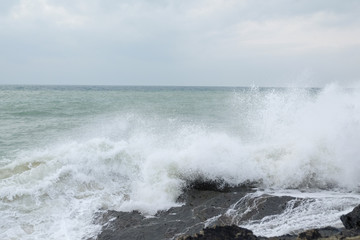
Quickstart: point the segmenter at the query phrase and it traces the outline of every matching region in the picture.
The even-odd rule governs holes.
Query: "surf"
[[[360,150],[357,145],[360,140],[360,92],[356,89],[344,89],[332,85],[322,89],[267,89],[255,88],[221,92],[203,92],[191,91],[177,92],[171,102],[162,103],[164,97],[172,96],[170,91],[135,92],[143,96],[139,102],[123,102],[127,107],[113,101],[108,112],[98,110],[95,115],[89,115],[90,120],[65,130],[59,130],[51,137],[52,141],[40,142],[41,146],[20,149],[3,157],[0,169],[0,207],[4,221],[0,222],[1,237],[27,239],[40,238],[57,239],[62,238],[79,239],[85,236],[96,236],[102,227],[93,221],[95,213],[109,210],[124,211],[136,210],[147,216],[183,204],[177,201],[187,183],[199,179],[221,181],[233,186],[249,182],[256,183],[259,190],[270,191],[274,196],[292,188],[304,195],[308,192],[323,191],[329,198],[313,197],[317,199],[331,199],[332,204],[340,199],[338,193],[350,192],[358,197],[360,176],[358,175]],[[262,221],[263,235],[271,236],[275,230],[267,230],[274,220]],[[155,104],[150,104],[151,111],[144,111],[143,101],[150,97]],[[304,220],[297,228],[314,226]],[[356,201],[349,201],[345,205],[352,208]],[[301,212],[293,213],[293,218],[303,216]],[[246,226],[260,226],[255,222],[249,222]],[[201,105],[198,101],[205,98],[207,102]],[[323,210],[328,213],[334,209],[330,207]],[[283,232],[295,230],[284,227]],[[179,106],[175,103],[185,101],[184,105]],[[341,202],[335,208],[340,208]]]

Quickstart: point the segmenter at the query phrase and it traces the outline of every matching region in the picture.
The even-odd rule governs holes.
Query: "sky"
[[[354,0],[151,0],[0,0],[0,84],[41,84],[110,85],[233,86],[290,86],[321,87],[333,82],[346,86],[359,82],[360,78],[360,0]]]

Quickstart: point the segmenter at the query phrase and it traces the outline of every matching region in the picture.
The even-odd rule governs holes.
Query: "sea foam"
[[[360,179],[359,171],[360,141],[360,91],[356,89],[345,90],[332,85],[316,93],[306,90],[266,90],[256,89],[232,93],[229,109],[233,112],[232,118],[224,122],[224,128],[209,127],[203,122],[184,122],[175,118],[165,119],[160,116],[145,117],[140,113],[121,113],[100,118],[100,121],[83,126],[80,134],[75,129],[65,141],[60,139],[34,150],[21,151],[8,160],[9,164],[0,167],[0,208],[3,219],[0,224],[1,237],[5,239],[13,238],[30,239],[38,238],[57,239],[64,238],[75,239],[96,234],[100,227],[93,222],[94,213],[109,209],[127,211],[138,210],[147,216],[180,204],[176,201],[186,183],[199,178],[214,180],[221,180],[234,185],[246,182],[257,182],[261,188],[283,189],[294,188],[304,190],[317,188],[340,192],[349,191],[358,192]]]

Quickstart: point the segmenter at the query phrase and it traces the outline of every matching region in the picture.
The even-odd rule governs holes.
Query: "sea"
[[[238,222],[240,226],[253,230],[255,234],[270,237],[310,228],[330,226],[341,227],[340,216],[350,211],[360,203],[360,88],[342,88],[334,83],[321,88],[202,87],[110,86],[36,86],[0,85],[0,239],[86,239],[96,236],[102,228],[94,219],[97,213],[108,210],[125,211],[137,210],[145,216],[150,216],[180,204],[177,200],[187,182],[200,178],[212,181],[220,180],[234,186],[250,182],[256,184],[255,192],[249,193],[245,198],[251,198],[265,194],[277,196],[291,196],[307,200],[295,208],[290,208],[280,215],[269,216],[259,221]]]

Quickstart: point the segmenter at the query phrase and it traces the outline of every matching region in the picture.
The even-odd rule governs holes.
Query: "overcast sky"
[[[68,84],[113,85],[172,85],[255,86],[322,86],[333,81],[345,85],[360,81],[360,0],[354,0],[150,0],[0,0],[0,84]]]

